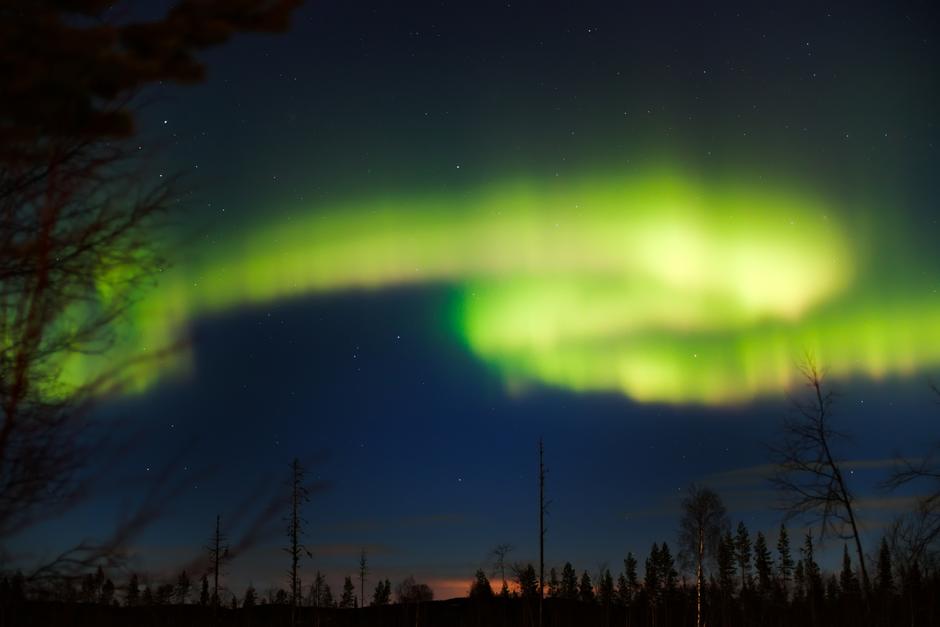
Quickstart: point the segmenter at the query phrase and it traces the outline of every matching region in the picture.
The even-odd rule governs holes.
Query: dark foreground
[[[27,602],[0,609],[0,627],[108,627],[115,626],[166,627],[170,626],[189,627],[220,626],[231,627],[290,627],[292,610],[287,606],[267,605],[240,609],[214,608],[195,605],[172,605],[152,607],[128,607],[48,602]],[[303,627],[536,627],[538,623],[538,603],[517,598],[477,600],[463,599],[349,609],[301,607],[297,609],[296,625]],[[896,598],[890,607],[875,605],[866,609],[862,603],[805,605],[801,607],[742,606],[708,607],[704,611],[705,624],[710,627],[783,626],[840,627],[910,625],[939,625],[940,616],[937,599],[922,598],[915,615]],[[693,599],[682,599],[670,606],[652,607],[638,604],[629,608],[616,605],[605,607],[599,604],[559,599],[545,599],[543,625],[549,627],[695,627]]]

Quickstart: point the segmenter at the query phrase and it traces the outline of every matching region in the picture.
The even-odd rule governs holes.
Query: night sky
[[[159,578],[198,557],[220,512],[234,541],[274,490],[283,490],[290,460],[298,456],[321,484],[306,510],[311,558],[303,563],[306,582],[319,567],[337,590],[365,547],[374,578],[417,576],[444,598],[462,593],[495,544],[512,543],[514,560],[537,560],[537,440],[544,436],[550,505],[546,565],[619,571],[627,550],[644,557],[653,541],[674,543],[682,492],[692,481],[709,484],[723,496],[732,516],[775,539],[781,516],[762,477],[791,392],[800,393],[795,365],[805,350],[814,353],[840,393],[836,421],[854,437],[839,449],[853,474],[869,548],[905,498],[874,489],[896,451],[917,455],[936,434],[938,409],[926,382],[940,371],[938,126],[937,11],[929,2],[779,3],[774,9],[724,2],[695,7],[680,3],[465,3],[308,2],[284,36],[245,36],[207,54],[208,81],[195,87],[161,86],[142,95],[139,144],[154,177],[184,175],[167,247],[170,264],[120,328],[119,355],[152,350],[180,336],[190,342],[182,353],[129,374],[130,392],[101,406],[100,417],[132,431],[117,457],[92,462],[106,469],[92,498],[73,513],[27,532],[21,544],[37,556],[106,531],[165,474],[185,487],[134,545],[133,567]],[[225,581],[231,588],[285,586],[287,565],[279,515],[258,544],[232,561]],[[84,377],[96,364],[75,362],[69,376]]]

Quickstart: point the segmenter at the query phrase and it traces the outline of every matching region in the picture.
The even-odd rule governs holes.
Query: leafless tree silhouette
[[[867,598],[870,588],[855,507],[855,499],[849,488],[839,460],[832,451],[832,443],[847,436],[834,429],[831,423],[835,394],[824,385],[823,374],[812,356],[807,356],[799,366],[809,392],[809,401],[791,397],[792,415],[785,420],[780,444],[770,448],[777,468],[770,481],[782,493],[788,517],[803,515],[815,516],[821,526],[822,534],[832,533],[841,538],[854,541],[862,580],[863,593]]]
[[[935,445],[930,453],[919,459],[904,458],[899,455],[892,473],[883,485],[891,491],[913,483],[928,486],[925,494],[918,498],[913,510],[899,517],[892,525],[890,535],[893,555],[900,568],[908,569],[914,564],[924,565],[928,562],[934,561],[940,553],[940,493],[940,445]],[[940,390],[936,383],[931,382],[930,387],[940,402]]]
[[[101,353],[115,341],[115,324],[166,264],[159,252],[160,228],[175,198],[170,176],[156,177],[129,141],[134,132],[135,96],[142,87],[158,81],[194,82],[203,78],[204,67],[195,54],[241,31],[282,31],[299,0],[180,0],[160,19],[134,23],[100,0],[61,2],[26,2],[0,1],[0,197],[0,545],[35,521],[61,513],[82,498],[85,486],[79,472],[102,448],[90,427],[90,411],[104,395],[120,388],[138,360],[160,359],[177,346],[161,346],[97,372],[66,377],[76,355]],[[118,553],[117,541],[124,541],[155,513],[149,504],[107,542],[80,546],[37,570],[37,576],[50,577],[57,566],[68,570]]]
[[[502,583],[502,588],[505,589],[507,585],[506,578],[506,570],[509,566],[506,561],[509,554],[515,548],[509,544],[499,544],[491,551],[491,555],[493,566],[492,576],[499,575]]]
[[[295,625],[297,618],[297,609],[302,596],[302,584],[299,571],[299,565],[300,559],[306,550],[302,540],[304,534],[305,520],[301,511],[304,504],[310,500],[305,478],[305,469],[296,457],[291,464],[290,491],[290,512],[287,518],[287,534],[289,545],[284,550],[290,555],[291,563],[289,574],[291,613],[291,626]]]

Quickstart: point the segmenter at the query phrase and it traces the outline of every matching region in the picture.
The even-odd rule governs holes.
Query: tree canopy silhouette
[[[136,94],[146,86],[160,81],[195,82],[205,78],[205,66],[197,54],[243,31],[282,31],[300,0],[179,0],[166,14],[147,21],[130,20],[119,4],[98,0],[0,1],[0,195],[0,544],[35,521],[71,506],[82,494],[77,472],[101,444],[88,434],[88,411],[98,398],[126,382],[134,360],[78,377],[63,377],[76,354],[101,352],[114,341],[114,323],[125,313],[137,294],[166,265],[158,246],[160,227],[174,196],[169,177],[145,176],[143,159],[129,142],[135,131]],[[65,569],[81,568],[115,550],[114,542],[97,546],[83,545],[36,571],[46,576]],[[173,345],[149,349],[146,359],[157,359]],[[129,524],[139,529],[143,516],[128,516]],[[115,535],[126,541],[129,528]]]

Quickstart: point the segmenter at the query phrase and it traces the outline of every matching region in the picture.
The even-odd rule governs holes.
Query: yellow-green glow
[[[468,343],[512,382],[536,381],[579,391],[621,392],[639,401],[721,404],[746,401],[761,395],[777,393],[792,386],[800,378],[796,365],[808,351],[824,364],[828,375],[842,378],[858,374],[875,379],[890,375],[911,375],[924,366],[940,364],[940,298],[861,303],[824,310],[799,322],[771,321],[732,328],[706,323],[691,329],[674,327],[672,320],[643,320],[607,333],[586,332],[578,323],[569,328],[555,320],[550,334],[520,339],[490,332],[478,322],[498,317],[503,303],[479,300],[471,294],[465,298],[464,315],[475,322],[468,326]],[[589,301],[583,301],[587,308],[605,297],[596,295]],[[616,302],[620,295],[614,291],[607,296]]]
[[[632,177],[599,177],[563,184],[524,180],[485,187],[477,192],[368,199],[333,208],[300,208],[292,217],[223,237],[159,277],[158,287],[142,294],[109,354],[95,357],[72,355],[63,366],[63,381],[79,382],[141,351],[153,353],[185,338],[192,320],[233,308],[313,293],[433,282],[459,285],[465,294],[453,320],[469,348],[513,382],[534,381],[576,390],[616,390],[643,401],[723,403],[777,391],[793,377],[794,359],[805,349],[813,350],[838,375],[905,372],[940,361],[937,325],[940,306],[907,302],[893,310],[880,301],[862,305],[855,296],[860,262],[832,208],[805,193],[706,182],[671,172]],[[189,367],[187,354],[168,359],[143,360],[123,373],[129,389],[144,390],[165,374]]]

